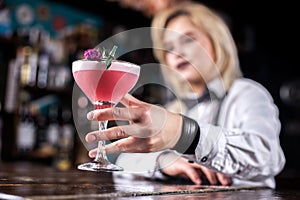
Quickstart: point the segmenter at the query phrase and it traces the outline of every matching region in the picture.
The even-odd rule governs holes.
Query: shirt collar
[[[223,83],[221,79],[222,78],[216,78],[214,79],[208,83],[207,82],[207,87],[200,96],[197,96],[193,93],[189,94],[188,97],[189,98],[183,98],[182,100],[188,108],[189,109],[190,109],[200,102],[206,101],[207,100],[218,99],[218,101],[222,101],[226,94],[226,91]]]
[[[218,77],[214,79],[208,83],[207,82],[207,87],[210,93],[214,93],[212,94],[217,97],[219,99],[223,99],[226,94],[226,92],[224,84],[221,78]]]

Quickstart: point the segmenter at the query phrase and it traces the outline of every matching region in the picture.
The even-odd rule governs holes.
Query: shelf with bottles
[[[68,169],[73,161],[73,152],[75,137],[71,111],[72,98],[72,85],[71,72],[69,67],[60,63],[51,61],[51,56],[43,51],[38,51],[30,45],[19,46],[16,58],[12,61],[10,67],[14,70],[8,70],[11,72],[9,81],[16,84],[9,83],[8,85],[14,85],[11,90],[7,90],[9,95],[13,101],[12,110],[17,111],[14,121],[16,127],[15,134],[15,152],[14,160],[29,160],[50,163],[59,166],[58,158],[63,156],[64,164],[58,168]],[[66,142],[61,142],[66,140],[66,137],[69,142],[66,147]]]
[[[19,117],[17,125],[16,138],[16,149],[17,153],[16,160],[27,160],[43,162],[56,165],[63,155],[64,162],[70,165],[72,164],[74,159],[75,131],[73,123],[71,108],[62,104],[62,101],[56,96],[52,94],[40,97],[36,99],[31,99],[32,95],[29,98],[24,95],[19,108]]]
[[[77,159],[75,153],[78,152],[77,147],[72,147],[72,153],[68,152],[65,147],[60,147],[64,142],[53,145],[56,136],[57,128],[60,136],[64,132],[68,132],[65,124],[68,120],[69,129],[73,129],[70,141],[76,146],[77,140],[77,134],[75,134],[74,123],[72,118],[72,98],[74,81],[72,76],[71,65],[72,61],[78,59],[78,55],[82,55],[81,50],[97,45],[91,43],[91,36],[84,35],[92,33],[88,31],[83,34],[82,29],[75,29],[58,38],[51,38],[49,34],[44,30],[36,28],[25,30],[16,33],[14,42],[11,41],[7,44],[14,49],[13,54],[6,62],[5,71],[1,70],[5,76],[4,83],[5,81],[4,91],[1,93],[3,106],[3,136],[4,145],[1,155],[1,159],[6,160],[16,160],[20,159],[35,160],[43,162],[51,161],[61,168],[66,168],[68,162],[66,157],[71,156],[73,160]],[[58,119],[52,120],[49,115],[55,105],[58,110]],[[65,117],[66,115],[71,115],[66,121]],[[7,50],[1,47],[7,55]],[[58,125],[55,125],[54,121],[57,121]],[[48,131],[51,136],[48,137]]]
[[[20,86],[26,88],[30,88],[39,89],[40,92],[42,89],[56,91],[61,91],[63,92],[70,89],[72,81],[72,75],[71,68],[67,64],[57,63],[52,63],[51,59],[49,54],[42,51],[40,52],[35,51],[31,46],[21,46],[16,58],[16,68],[19,68],[19,72]]]

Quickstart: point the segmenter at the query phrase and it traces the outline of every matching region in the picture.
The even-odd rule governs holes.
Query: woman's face
[[[205,33],[194,26],[187,16],[182,15],[175,18],[171,20],[168,24],[166,28],[173,31],[166,31],[163,39],[164,43],[164,47],[166,51],[165,56],[165,60],[167,65],[176,71],[182,76],[183,80],[187,81],[191,84],[204,84],[209,81],[213,79],[216,75],[214,66],[213,61],[215,58],[214,48],[210,39]]]

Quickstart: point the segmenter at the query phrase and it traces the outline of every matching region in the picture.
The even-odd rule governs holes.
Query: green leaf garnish
[[[117,48],[118,47],[114,45],[107,58],[106,63],[106,68],[108,69],[110,66],[113,59],[114,59]]]

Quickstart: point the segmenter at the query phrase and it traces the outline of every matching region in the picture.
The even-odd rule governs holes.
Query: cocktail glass
[[[73,61],[72,68],[73,76],[78,86],[94,105],[95,109],[102,109],[115,106],[122,98],[126,94],[134,87],[138,79],[140,72],[140,66],[128,62],[117,60],[113,60],[109,68],[108,69],[104,61],[82,60]],[[111,163],[108,159],[105,150],[105,141],[99,141],[98,144],[96,157],[93,161],[79,165],[77,169],[91,171],[120,171],[124,168]],[[99,130],[106,130],[108,121],[99,121]]]

